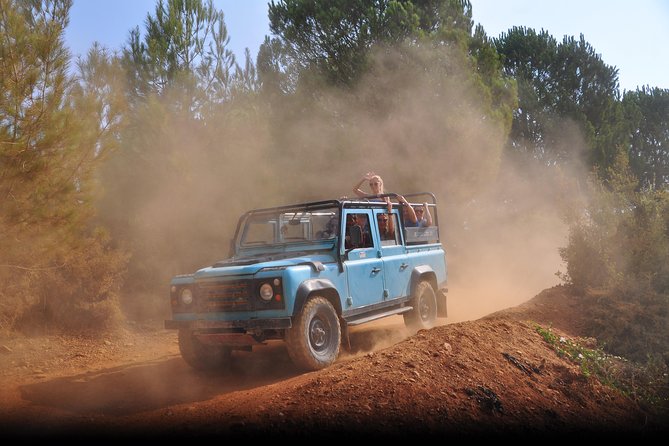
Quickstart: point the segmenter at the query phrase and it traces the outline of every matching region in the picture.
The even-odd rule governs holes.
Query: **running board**
[[[386,317],[394,315],[398,315],[414,309],[410,306],[406,306],[390,310],[385,312],[372,314],[358,319],[347,320],[347,325],[351,326],[358,325]]]

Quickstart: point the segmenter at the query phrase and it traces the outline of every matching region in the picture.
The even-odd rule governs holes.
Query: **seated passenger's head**
[[[379,214],[378,219],[379,228],[383,231],[385,230],[388,224],[388,215],[386,214]]]
[[[422,219],[424,215],[424,210],[423,206],[416,206],[414,209],[415,212],[418,219]]]
[[[335,232],[337,228],[337,218],[333,217],[327,222],[326,226],[326,230],[330,232]]]

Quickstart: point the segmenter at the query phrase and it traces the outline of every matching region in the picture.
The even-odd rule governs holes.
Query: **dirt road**
[[[345,353],[335,365],[323,371],[304,373],[294,367],[280,342],[271,343],[251,353],[236,353],[231,369],[209,374],[196,373],[179,356],[175,333],[155,326],[131,326],[118,336],[95,340],[80,338],[48,337],[2,339],[0,426],[5,436],[52,437],[92,435],[109,437],[223,435],[247,438],[314,435],[408,437],[507,435],[655,435],[660,431],[638,404],[592,377],[585,377],[578,366],[557,355],[535,330],[538,323],[553,327],[561,336],[578,336],[578,304],[558,287],[546,291],[526,304],[476,320],[449,324],[409,337],[399,316],[357,330],[351,337],[352,352]]]

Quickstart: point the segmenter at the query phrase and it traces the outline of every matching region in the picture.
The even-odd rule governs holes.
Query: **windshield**
[[[338,234],[339,229],[338,208],[332,207],[315,210],[293,209],[288,210],[284,209],[253,212],[247,218],[241,233],[240,246],[245,247],[264,245],[312,242],[326,240],[333,240]]]

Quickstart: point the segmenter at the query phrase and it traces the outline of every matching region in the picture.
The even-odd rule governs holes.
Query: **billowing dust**
[[[134,252],[133,261],[160,266],[165,284],[173,274],[187,273],[228,256],[228,246],[239,215],[250,208],[353,196],[352,188],[367,170],[382,175],[386,192],[405,193],[429,191],[436,195],[441,238],[447,252],[449,271],[449,323],[471,319],[527,301],[544,289],[560,283],[555,274],[563,267],[557,250],[566,244],[566,229],[561,220],[565,199],[573,194],[574,174],[545,168],[542,162],[528,159],[520,169],[504,155],[506,127],[492,124],[485,111],[489,106],[474,93],[477,89],[468,84],[468,71],[461,72],[446,50],[415,49],[385,50],[373,57],[370,73],[352,92],[326,90],[303,97],[297,95],[251,104],[231,104],[234,114],[214,114],[196,128],[175,118],[167,123],[145,122],[147,129],[160,130],[146,137],[146,148],[160,157],[145,166],[142,178],[122,194],[107,198],[106,203],[123,203],[122,208],[106,208],[107,214],[125,209]],[[141,296],[165,306],[166,296]],[[570,137],[570,143],[581,140],[578,135]]]

